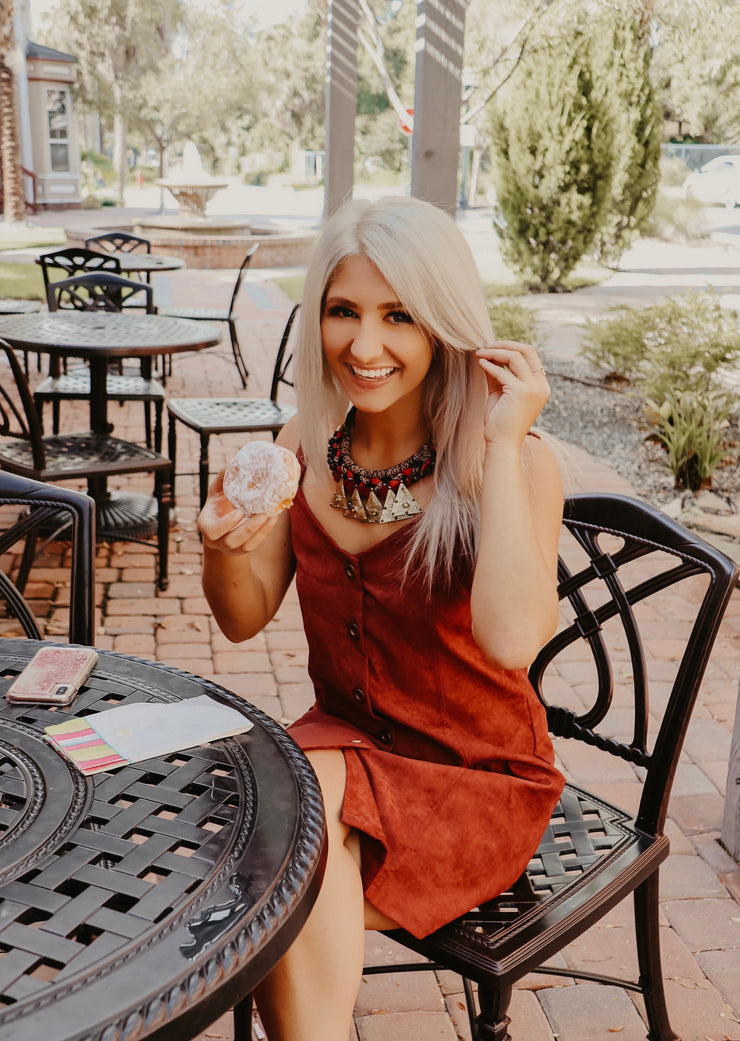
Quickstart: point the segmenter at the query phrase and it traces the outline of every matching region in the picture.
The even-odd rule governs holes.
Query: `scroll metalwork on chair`
[[[151,253],[151,241],[141,237],[124,231],[112,230],[101,234],[87,238],[85,242],[85,247],[92,250],[99,250],[105,252],[118,253],[141,252]]]
[[[670,852],[664,829],[672,783],[691,714],[721,621],[738,579],[738,564],[646,503],[616,495],[580,494],[566,501],[559,575],[562,625],[531,666],[530,678],[546,708],[556,750],[565,755],[565,741],[582,741],[607,761],[621,760],[641,794],[636,814],[614,805],[605,794],[569,780],[538,848],[525,873],[509,891],[421,940],[399,930],[388,935],[431,960],[399,968],[448,968],[463,975],[473,1041],[511,1041],[507,1010],[514,983],[529,973],[542,972],[620,986],[643,995],[650,1041],[678,1041],[669,1021],[661,968],[659,913],[659,868]],[[578,951],[564,949],[630,894],[634,902],[638,979],[627,979],[598,974],[573,964]],[[652,618],[663,609],[675,620],[675,641],[681,644],[669,692],[649,704],[650,656],[644,648]],[[365,967],[365,973],[398,971],[398,964]],[[548,966],[545,962],[560,951],[565,965]],[[236,1021],[243,1023],[248,1003],[243,1002]],[[682,601],[681,619],[675,615],[676,597]],[[666,676],[656,677],[663,688]]]
[[[228,308],[224,309],[208,307],[190,307],[171,309],[161,312],[173,316],[208,321],[220,321],[228,323],[233,356],[243,387],[246,387],[249,373],[242,354],[237,332],[237,319],[235,309],[237,298],[245,275],[253,257],[260,245],[256,242],[248,251],[238,271]]]
[[[121,270],[120,262],[116,256],[111,254],[106,254],[83,247],[67,247],[40,255],[37,260],[41,267],[44,283],[45,293],[53,282],[82,273],[98,271],[105,271],[120,275]]]
[[[87,311],[105,311],[120,312],[128,301],[138,296],[144,297],[146,313],[156,313],[152,287],[142,282],[130,280],[109,272],[96,272],[88,274],[82,274],[50,284],[46,290],[50,313],[60,308]],[[107,375],[107,397],[117,401],[141,401],[144,406],[145,445],[159,452],[162,445],[162,418],[165,393],[161,383],[152,377],[152,359],[145,358],[140,361],[138,373],[112,372]],[[90,397],[90,374],[86,365],[80,365],[70,372],[49,376],[38,385],[34,393],[34,400],[43,423],[43,406],[50,401],[52,405],[52,432],[58,435],[60,428],[60,401],[65,400],[83,400]],[[152,434],[152,407],[154,411],[154,425]]]
[[[117,438],[88,431],[43,437],[40,421],[25,374],[12,347],[0,338],[0,354],[4,353],[9,363],[12,380],[0,385],[0,443],[0,469],[41,482],[57,482],[81,478],[87,480],[89,493],[96,500],[98,516],[97,537],[149,543],[132,531],[126,532],[114,527],[107,528],[101,519],[101,504],[108,499],[104,483],[108,477],[151,472],[154,476],[154,494],[157,504],[158,585],[163,589],[168,585],[168,554],[169,520],[172,491],[172,465],[169,459],[145,447]],[[16,392],[12,394],[12,381]]]
[[[201,509],[206,500],[209,480],[209,442],[212,435],[238,432],[249,433],[270,432],[275,439],[284,425],[297,412],[293,404],[282,404],[277,401],[281,384],[292,388],[292,352],[289,348],[290,335],[299,307],[295,304],[288,318],[282,333],[274,364],[269,398],[181,398],[168,401],[168,434],[169,456],[176,467],[177,443],[177,420],[198,433],[200,438],[199,487]]]
[[[25,478],[0,470],[0,558],[10,553],[17,544],[22,543],[23,548],[16,575],[12,575],[9,567],[0,572],[0,601],[4,602],[8,615],[17,618],[26,638],[41,639],[40,627],[30,604],[24,597],[25,586],[31,571],[39,538],[48,541],[57,538],[71,544],[68,636],[71,642],[89,645],[94,643],[95,541],[95,503],[88,495]]]

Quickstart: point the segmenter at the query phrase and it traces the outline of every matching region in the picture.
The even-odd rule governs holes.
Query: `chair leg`
[[[513,1041],[507,1029],[511,1021],[507,1013],[512,993],[512,986],[504,986],[494,989],[479,984],[478,993],[480,1012],[475,1022],[474,1041]]]
[[[233,356],[243,387],[246,388],[249,373],[243,357],[237,335],[236,321],[231,318],[228,321]]]
[[[17,576],[15,582],[16,587],[21,594],[24,593],[26,585],[36,555],[37,531],[33,530],[27,534]]]
[[[201,433],[200,437],[201,447],[200,451],[199,472],[200,509],[202,509],[207,499],[209,482],[209,440],[210,434],[206,433]]]
[[[168,456],[172,465],[172,501],[174,506],[176,500],[176,493],[175,489],[176,475],[176,421],[172,414],[168,414]]]
[[[163,404],[161,400],[157,400],[154,404],[155,417],[154,428],[154,449],[157,453],[161,453],[163,433],[162,424]],[[174,499],[174,472],[173,474],[173,501]]]
[[[157,583],[160,590],[166,590],[169,584],[168,571],[169,530],[170,514],[172,503],[172,494],[171,473],[157,473],[155,487],[155,493],[158,503],[158,578]]]
[[[144,415],[145,437],[145,443],[147,448],[152,449],[152,427],[151,402],[144,402]]]
[[[234,1041],[251,1041],[252,1037],[252,1016],[253,1004],[251,992],[234,1006],[233,1012],[234,1034]]]
[[[659,876],[656,870],[634,891],[634,905],[636,940],[641,985],[649,1028],[648,1041],[679,1041],[678,1035],[671,1029],[666,1005],[661,962],[659,912]]]

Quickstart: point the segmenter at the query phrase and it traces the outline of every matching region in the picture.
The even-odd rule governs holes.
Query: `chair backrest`
[[[233,290],[229,306],[229,316],[233,317],[236,301],[244,277],[253,257],[259,248],[259,243],[255,243],[248,251],[239,269]]]
[[[292,309],[284,327],[277,353],[273,370],[270,393],[270,397],[273,402],[277,402],[280,385],[282,383],[290,387],[294,386],[291,373],[293,357],[293,349],[288,349],[292,327],[299,310],[300,305],[296,304]]]
[[[18,620],[27,638],[40,639],[42,635],[32,609],[23,594],[38,536],[45,538],[61,533],[61,538],[71,541],[69,638],[71,642],[89,645],[94,643],[95,547],[95,504],[92,498],[79,492],[46,484],[0,471],[0,558],[9,553],[16,544],[23,540],[24,548],[15,583],[7,569],[0,570],[0,600],[5,602],[8,613]]]
[[[105,254],[81,247],[69,247],[40,255],[38,259],[41,267],[46,290],[53,281],[83,272],[108,271],[118,274],[121,272],[120,262],[116,256]]]
[[[14,350],[6,341],[0,339],[0,350],[6,355],[17,394],[12,394],[11,386],[5,380],[0,383],[0,436],[29,442],[31,447],[34,470],[42,472],[46,465],[46,456],[40,419],[27,378]]]
[[[709,655],[740,570],[726,555],[646,503],[619,495],[581,494],[567,499],[563,524],[573,540],[562,545],[559,566],[559,591],[565,618],[560,630],[547,644],[530,668],[530,679],[546,707],[550,731],[559,738],[575,739],[645,770],[637,822],[640,827],[654,835],[662,834],[674,774]],[[650,676],[650,623],[662,612],[671,619],[676,635],[676,667],[674,677]]]
[[[90,249],[96,249],[112,253],[151,252],[151,244],[150,240],[122,231],[111,231],[85,239],[85,246]]]
[[[103,272],[74,275],[67,279],[52,283],[47,288],[47,301],[50,312],[60,309],[71,309],[85,311],[101,311],[120,312],[136,294],[143,294],[146,301],[146,313],[155,313],[153,294],[153,288],[150,284],[121,277],[113,273]]]

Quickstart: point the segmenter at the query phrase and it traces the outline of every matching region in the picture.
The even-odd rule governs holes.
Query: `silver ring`
[[[544,366],[541,366],[537,368],[532,370],[531,371],[532,374],[536,374],[540,372],[545,373],[545,369]]]

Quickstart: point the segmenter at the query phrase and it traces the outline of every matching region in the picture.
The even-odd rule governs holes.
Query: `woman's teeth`
[[[393,367],[378,369],[363,369],[356,367],[352,367],[353,374],[360,377],[371,380],[375,379],[379,380],[387,377],[394,371]]]

